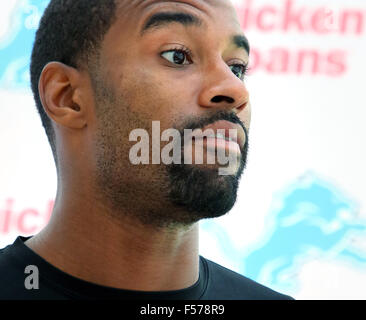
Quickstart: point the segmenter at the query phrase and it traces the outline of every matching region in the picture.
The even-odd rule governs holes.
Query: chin
[[[236,202],[238,187],[242,169],[237,169],[236,174],[230,175],[219,175],[218,166],[208,165],[173,165],[168,167],[168,172],[170,179],[170,192],[169,197],[171,202],[178,207],[183,208],[190,213],[192,219],[196,220],[219,217],[230,211]]]

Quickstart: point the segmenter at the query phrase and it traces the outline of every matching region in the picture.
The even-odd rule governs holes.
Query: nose
[[[204,108],[217,108],[223,110],[233,111],[237,114],[247,107],[249,99],[249,93],[243,81],[236,76],[225,62],[221,60],[221,61],[207,67],[204,77],[204,84],[199,96],[199,105]]]

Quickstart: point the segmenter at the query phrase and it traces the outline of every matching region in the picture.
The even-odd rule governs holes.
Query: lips
[[[224,120],[219,120],[205,127],[199,131],[194,130],[192,134],[196,138],[200,138],[206,136],[205,132],[208,129],[214,133],[217,139],[223,139],[236,142],[239,146],[241,150],[244,146],[245,142],[245,134],[243,129],[240,125]],[[236,135],[232,134],[236,132]],[[230,130],[232,132],[230,135]]]

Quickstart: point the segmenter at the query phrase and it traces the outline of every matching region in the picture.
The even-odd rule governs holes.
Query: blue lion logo
[[[279,208],[271,213],[272,226],[266,232],[266,236],[253,247],[246,252],[238,252],[233,245],[227,232],[219,225],[212,220],[205,221],[201,224],[201,228],[219,237],[220,251],[230,260],[239,260],[239,272],[252,279],[270,286],[280,288],[291,287],[296,289],[296,270],[306,261],[327,257],[342,259],[346,258],[355,264],[366,263],[366,253],[351,245],[356,236],[366,237],[366,223],[357,217],[355,209],[349,200],[344,198],[333,186],[319,179],[313,174],[309,173],[289,188],[287,192],[280,196],[282,200]]]

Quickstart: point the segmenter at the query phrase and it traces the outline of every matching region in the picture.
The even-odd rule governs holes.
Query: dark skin
[[[86,67],[74,68],[52,61],[43,70],[39,84],[40,95],[45,110],[52,120],[55,129],[58,160],[58,190],[52,217],[48,225],[25,244],[53,265],[67,273],[84,280],[101,285],[124,289],[148,291],[175,290],[189,287],[197,281],[199,274],[198,223],[186,224],[182,223],[172,224],[162,227],[133,217],[159,214],[169,216],[172,212],[186,214],[183,208],[178,208],[168,202],[165,196],[167,180],[160,165],[142,166],[131,166],[128,157],[128,150],[134,144],[128,140],[128,133],[135,128],[151,128],[151,120],[160,120],[162,130],[172,127],[173,121],[189,116],[202,116],[220,110],[234,111],[249,130],[250,122],[250,109],[248,92],[243,81],[234,74],[229,66],[234,63],[248,63],[248,54],[245,50],[237,48],[229,42],[231,34],[242,34],[235,10],[228,0],[189,0],[175,1],[120,1],[116,22],[107,33],[101,45],[99,62],[95,64],[95,73]],[[203,20],[204,25],[186,27],[176,23],[154,30],[140,38],[139,31],[145,21],[152,13],[171,10],[191,13]],[[190,64],[181,68],[159,54],[164,51],[174,49],[183,45],[189,48],[195,56]],[[211,100],[217,96],[231,97],[231,99]],[[104,86],[104,90],[95,89],[97,85]]]

